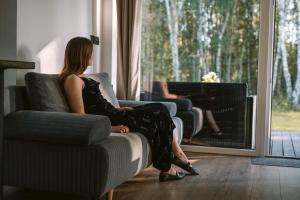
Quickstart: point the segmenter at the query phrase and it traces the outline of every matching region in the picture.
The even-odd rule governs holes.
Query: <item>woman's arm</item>
[[[169,92],[168,86],[166,81],[160,81],[160,85],[162,92],[162,96],[163,98],[176,99],[181,99],[185,97],[186,96],[178,95],[170,93]]]

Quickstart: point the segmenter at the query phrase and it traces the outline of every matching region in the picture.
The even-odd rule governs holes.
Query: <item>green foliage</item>
[[[179,56],[179,61],[180,81],[200,82],[203,75],[209,71],[215,71],[219,75],[222,82],[226,82],[247,83],[249,90],[249,94],[257,94],[258,58],[260,14],[260,0],[160,0],[144,0],[143,11],[142,42],[141,67],[142,79],[142,88],[145,81],[158,80],[164,77],[169,80],[175,80],[172,63],[173,57],[169,37],[168,20],[165,1],[172,1],[176,4],[180,1],[184,1],[182,15],[178,17],[178,23],[179,33],[177,39],[177,44]],[[292,108],[290,103],[287,103],[285,85],[283,80],[282,71],[278,70],[278,85],[274,94],[274,100],[273,105],[276,110],[288,110]],[[297,54],[297,48],[295,44],[287,42],[288,60],[289,68],[292,78],[292,85],[295,85]],[[221,51],[220,58],[221,71],[216,71],[218,48]],[[276,34],[274,48],[276,53],[279,30],[275,29]],[[220,35],[228,14],[229,16],[225,30],[224,35]],[[277,12],[275,19],[275,25],[278,26],[279,17]],[[293,8],[292,12],[296,17],[297,8]],[[205,25],[201,24],[201,20],[205,21]]]
[[[300,112],[288,111],[281,112],[275,111],[272,114],[272,130],[277,130],[296,131],[300,131],[300,122],[299,124],[300,118]]]

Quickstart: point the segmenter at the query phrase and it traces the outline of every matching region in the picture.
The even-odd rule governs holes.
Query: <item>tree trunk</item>
[[[297,58],[296,79],[294,88],[293,93],[293,107],[295,108],[299,105],[300,89],[300,1],[298,0],[297,1],[297,16],[298,20],[297,25]]]
[[[277,48],[275,58],[273,69],[272,85],[272,93],[274,94],[276,88],[278,73],[278,69],[280,54],[281,53],[280,50],[280,46],[281,45],[277,44]],[[277,43],[279,43],[278,41]]]
[[[282,62],[284,79],[286,87],[286,94],[289,102],[292,102],[292,93],[291,76],[289,72],[288,66],[287,53],[285,42],[286,37],[284,29],[286,21],[286,11],[284,3],[285,3],[284,0],[279,0],[277,1],[278,5],[280,19],[279,26],[280,33],[279,36],[279,41],[280,49],[282,57]]]
[[[251,55],[250,50],[250,45],[248,44],[247,52],[248,50],[247,57],[248,60],[247,65],[247,77],[248,89],[250,92],[251,94],[252,92],[252,87],[251,72],[252,72],[251,69],[251,60],[250,53]],[[248,41],[249,44],[250,42]]]
[[[245,49],[244,45],[242,45],[242,49],[240,55],[239,63],[239,67],[237,79],[240,84],[242,82],[243,68],[243,61],[244,57]]]
[[[231,80],[231,74],[232,62],[231,64],[232,58],[233,41],[233,38],[236,27],[236,12],[237,0],[235,0],[234,3],[232,15],[231,20],[231,32],[229,45],[229,51],[227,59],[226,68],[225,73],[226,71],[225,78],[225,82],[230,82]]]
[[[232,53],[232,36],[230,39],[229,53],[227,54],[229,54],[227,60],[226,67],[225,82],[230,82],[231,69],[232,65],[231,67]]]
[[[207,74],[209,71],[208,63],[207,58],[208,53],[207,49],[209,45],[209,41],[208,30],[209,32],[208,20],[209,12],[205,5],[205,2],[203,1],[199,1],[198,8],[199,12],[198,17],[198,24],[197,35],[197,39],[199,46],[198,54],[199,58],[199,68],[203,74]]]
[[[289,101],[291,102],[292,98],[292,89],[291,80],[291,76],[288,69],[287,52],[285,44],[285,42],[281,42],[281,48],[282,56],[283,72],[285,82],[286,86],[286,93]]]
[[[177,39],[179,31],[178,25],[179,27],[179,18],[181,14],[184,0],[179,0],[176,5],[176,0],[165,0],[165,4],[167,13],[168,23],[168,27],[170,35],[170,43],[172,55],[173,72],[175,76],[175,81],[180,81],[179,64],[179,58],[177,40]]]
[[[225,19],[222,26],[218,36],[217,48],[216,63],[216,71],[218,74],[221,79],[221,51],[222,45],[221,45],[225,31],[226,31],[227,26],[230,13],[230,9],[228,9],[226,13]]]

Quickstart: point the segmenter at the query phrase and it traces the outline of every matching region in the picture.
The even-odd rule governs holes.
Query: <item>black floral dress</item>
[[[99,82],[89,78],[81,77],[85,84],[82,94],[84,103],[85,112],[88,114],[95,114],[109,116],[112,125],[124,125],[129,127],[130,131],[135,131],[143,134],[147,139],[150,145],[153,164],[154,167],[160,170],[165,171],[169,170],[171,166],[171,162],[173,158],[172,148],[173,132],[175,126],[167,109],[162,103],[153,103],[135,107],[133,110],[119,111],[103,97],[99,89]]]

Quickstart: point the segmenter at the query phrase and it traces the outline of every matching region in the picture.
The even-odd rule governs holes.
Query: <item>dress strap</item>
[[[85,85],[89,85],[90,86],[95,85],[99,86],[100,83],[91,78],[83,77],[79,77],[84,81]]]

